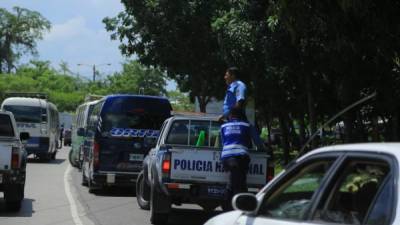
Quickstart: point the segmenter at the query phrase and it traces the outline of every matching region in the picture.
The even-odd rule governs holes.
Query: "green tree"
[[[136,61],[130,61],[123,64],[123,69],[121,73],[116,73],[112,76],[108,77],[106,82],[108,86],[108,93],[120,93],[141,94],[158,96],[162,96],[166,94],[165,85],[166,87],[166,82],[164,74],[160,70],[153,68],[146,67],[142,65]]]
[[[194,111],[194,104],[190,102],[190,98],[189,98],[188,94],[177,91],[168,91],[167,95],[171,103],[172,107],[174,111]]]
[[[113,18],[106,18],[102,21],[106,24],[106,29],[112,33],[110,38],[121,40],[120,49],[124,55],[137,55],[140,62],[146,65],[158,67],[167,71],[168,76],[176,81],[181,91],[190,93],[192,99],[197,98],[201,111],[205,112],[206,106],[213,96],[221,97],[224,92],[224,85],[222,77],[226,68],[226,64],[220,54],[217,37],[212,31],[211,24],[214,13],[218,7],[218,1],[195,0],[189,1],[185,0],[169,1],[154,0],[136,1],[123,0],[126,10]]]
[[[15,64],[21,55],[29,53],[33,54],[37,54],[36,47],[36,41],[42,39],[44,31],[49,30],[51,26],[49,21],[43,17],[40,13],[19,7],[14,7],[12,13],[3,8],[0,8],[0,73],[5,70],[9,73],[15,68]]]

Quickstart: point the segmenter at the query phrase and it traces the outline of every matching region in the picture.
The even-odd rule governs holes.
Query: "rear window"
[[[11,120],[9,116],[8,115],[0,114],[0,136],[13,137],[15,136]]]
[[[102,117],[102,131],[110,132],[112,136],[141,137],[146,136],[157,137],[160,129],[163,123],[170,115],[171,106],[167,100],[159,99],[141,98],[133,97],[135,98],[124,97],[113,99],[104,103],[101,119]]]
[[[46,110],[45,108],[29,106],[11,105],[5,105],[4,108],[7,111],[9,111],[13,113],[16,121],[18,122],[33,123],[41,123],[42,121],[42,114],[46,114]]]
[[[167,137],[166,144],[180,145],[196,147],[213,147],[217,148],[221,147],[220,128],[221,124],[217,122],[213,121],[195,120],[176,120],[172,124]]]

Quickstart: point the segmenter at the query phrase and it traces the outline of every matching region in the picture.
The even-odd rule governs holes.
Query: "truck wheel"
[[[84,171],[82,171],[82,180],[81,184],[84,186],[88,186],[88,180],[84,173]]]
[[[68,156],[70,164],[74,167],[78,167],[77,162],[73,160],[72,156],[73,158],[73,153],[72,148],[69,152],[69,158]]]
[[[56,158],[57,151],[53,152],[55,153],[51,153],[51,160],[55,160]]]
[[[151,186],[150,207],[150,221],[151,223],[156,225],[161,224],[166,224],[168,221],[168,212],[170,210],[165,208],[162,206],[169,205],[169,209],[171,206],[168,200],[168,197],[158,191],[154,185],[154,181]],[[163,212],[159,212],[160,210],[165,211]]]
[[[24,197],[24,184],[20,184],[16,185],[13,185],[9,187],[8,186],[4,192],[4,196],[6,204],[6,207],[8,211],[18,211],[20,210],[22,201]]]
[[[150,209],[149,196],[149,188],[145,181],[144,180],[144,175],[142,170],[138,176],[136,183],[136,194],[137,202],[140,208],[145,210],[149,210]]]

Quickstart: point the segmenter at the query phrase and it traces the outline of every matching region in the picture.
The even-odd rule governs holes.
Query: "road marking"
[[[67,168],[64,174],[64,180],[65,192],[70,205],[70,209],[73,220],[75,224],[76,225],[83,225],[83,224],[79,216],[76,203],[72,195],[70,187],[70,183],[68,179],[68,177],[72,169],[70,165],[68,164]]]

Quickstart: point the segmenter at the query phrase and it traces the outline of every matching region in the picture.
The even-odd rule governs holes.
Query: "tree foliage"
[[[255,99],[258,121],[271,129],[274,123],[279,124],[283,139],[281,143],[285,151],[286,162],[289,158],[289,150],[295,148],[299,149],[309,135],[334,114],[357,100],[374,92],[379,93],[376,99],[345,114],[336,121],[341,131],[335,131],[342,142],[351,142],[389,140],[400,140],[400,134],[400,53],[400,27],[394,22],[399,20],[400,3],[394,0],[382,1],[340,0],[328,1],[296,0],[256,0],[210,1],[200,0],[178,1],[146,0],[142,1],[122,1],[127,9],[114,18],[104,19],[112,38],[121,40],[121,51],[126,55],[137,54],[140,60],[146,64],[159,66],[167,71],[170,77],[177,81],[181,90],[191,89],[192,94],[201,95],[198,89],[207,86],[207,94],[217,96],[223,90],[222,77],[223,66],[236,64],[246,76],[243,78]],[[200,70],[208,75],[200,74]]]
[[[214,11],[217,9],[218,4],[213,1],[194,1],[180,0],[174,1],[147,0],[143,1],[122,1],[125,6],[126,11],[120,13],[117,17],[111,18],[105,18],[104,22],[108,31],[112,32],[111,39],[119,39],[121,42],[120,48],[123,54],[130,56],[134,54],[138,56],[140,61],[145,65],[158,67],[167,71],[167,75],[176,81],[181,91],[185,92],[189,92],[192,98],[197,98],[200,103],[200,107],[204,112],[206,104],[210,101],[212,96],[222,97],[224,84],[222,78],[226,65],[220,55],[217,37],[212,31],[211,25]]]
[[[123,69],[121,73],[116,73],[112,76],[108,78],[108,88],[109,92],[114,93],[120,93],[141,94],[158,96],[162,96],[166,94],[166,90],[165,89],[166,83],[164,74],[159,70],[154,68],[150,68],[146,67],[135,61],[130,61],[123,64]]]
[[[42,39],[45,31],[50,29],[50,22],[46,19],[38,12],[18,7],[14,7],[12,13],[3,8],[0,8],[0,73],[3,71],[10,73],[12,69],[15,69],[15,65],[19,58],[24,54],[30,53],[31,54],[36,54],[36,41]]]

